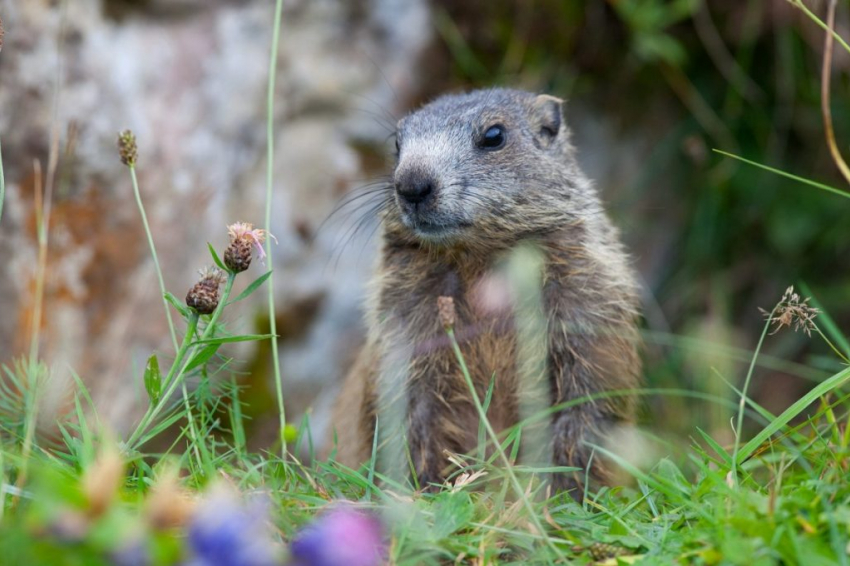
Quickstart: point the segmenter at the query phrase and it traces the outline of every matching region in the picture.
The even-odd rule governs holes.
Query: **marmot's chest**
[[[493,388],[488,414],[489,421],[497,431],[502,431],[518,422],[516,387],[519,372],[517,338],[512,315],[508,312],[483,314],[470,305],[468,295],[454,296],[458,312],[454,333],[466,366],[479,397],[483,401],[491,387]],[[418,381],[422,390],[431,391],[435,397],[452,409],[452,414],[471,423],[477,422],[470,392],[450,339],[437,320],[423,333],[420,324],[425,316],[436,317],[436,301],[433,309],[418,309],[402,319],[407,326],[402,333],[410,342],[410,377]]]

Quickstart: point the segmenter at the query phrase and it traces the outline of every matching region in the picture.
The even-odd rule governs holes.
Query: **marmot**
[[[638,290],[626,254],[592,184],[579,169],[563,116],[562,99],[502,88],[441,96],[397,123],[395,168],[384,195],[380,264],[373,282],[367,342],[342,388],[333,416],[338,461],[354,467],[370,460],[373,449],[394,445],[396,464],[404,475],[413,470],[421,487],[444,482],[449,466],[447,454],[472,452],[478,444],[479,417],[456,358],[437,315],[437,297],[452,296],[457,309],[456,336],[480,398],[493,386],[487,417],[498,432],[520,422],[522,375],[538,373],[545,392],[545,409],[585,397],[591,398],[546,415],[548,465],[578,467],[580,472],[553,475],[554,488],[581,497],[585,476],[604,482],[609,470],[591,445],[602,443],[615,425],[633,420],[634,396],[627,393],[639,385],[640,363],[637,344]],[[523,246],[538,250],[537,307],[541,320],[538,370],[521,370],[516,304],[506,309],[487,307],[487,285],[513,250]]]

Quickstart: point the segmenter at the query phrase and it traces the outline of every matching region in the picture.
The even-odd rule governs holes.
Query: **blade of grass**
[[[740,161],[773,173],[828,192],[842,196],[846,198],[850,198],[850,193],[818,182],[814,181],[753,161],[747,159],[734,154],[717,149],[713,149],[714,152]]]
[[[742,447],[737,452],[735,457],[739,464],[746,460],[762,443],[778,431],[820,397],[841,386],[850,379],[850,366],[817,386],[793,404]]]

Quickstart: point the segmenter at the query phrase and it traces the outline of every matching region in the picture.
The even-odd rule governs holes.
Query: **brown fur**
[[[452,296],[457,309],[456,335],[479,396],[483,399],[493,378],[494,393],[487,417],[498,432],[518,423],[520,379],[536,371],[518,366],[519,344],[513,309],[482,309],[478,300],[481,282],[501,272],[504,262],[519,246],[538,250],[542,260],[538,292],[546,344],[540,355],[548,407],[588,395],[604,396],[555,412],[550,421],[548,448],[552,464],[585,469],[591,461],[591,444],[601,444],[612,426],[633,419],[634,405],[631,395],[605,396],[605,392],[636,388],[640,369],[636,336],[637,301],[634,281],[616,232],[601,209],[595,190],[577,168],[557,99],[509,90],[492,90],[442,98],[399,123],[401,153],[394,174],[397,189],[411,171],[434,182],[435,194],[425,203],[412,207],[390,192],[383,214],[383,241],[380,264],[374,281],[367,343],[342,388],[333,417],[340,461],[354,468],[371,457],[377,415],[392,405],[404,409],[398,422],[379,417],[379,448],[401,435],[421,486],[443,482],[448,465],[445,453],[470,453],[478,444],[479,417],[447,337],[437,317],[437,296]],[[509,134],[504,149],[487,153],[464,141],[492,123],[504,124]],[[417,222],[426,216],[432,221],[464,227],[435,236],[419,233]],[[553,478],[557,489],[582,488],[583,472]],[[607,473],[604,458],[592,457],[591,477],[604,482]],[[466,152],[455,160],[445,161],[455,151]]]

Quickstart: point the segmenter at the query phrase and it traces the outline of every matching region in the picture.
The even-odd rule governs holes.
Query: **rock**
[[[72,384],[72,370],[81,376],[93,394],[101,418],[119,430],[127,430],[146,401],[140,377],[148,354],[158,351],[164,365],[173,352],[152,262],[127,171],[119,161],[114,143],[119,129],[133,129],[139,144],[138,178],[168,290],[181,298],[196,279],[196,269],[210,262],[206,241],[222,250],[227,241],[226,224],[241,220],[264,225],[267,72],[274,6],[265,1],[183,0],[49,2],[45,0],[4,1],[0,7],[6,33],[0,57],[0,109],[0,132],[8,193],[0,222],[0,255],[6,263],[0,274],[0,362],[29,351],[37,274],[36,191],[39,184],[52,187],[43,317],[40,323],[39,355],[52,366],[51,394],[57,408]],[[321,297],[301,334],[280,344],[285,385],[311,404],[343,374],[361,335],[360,303],[376,247],[371,225],[359,231],[341,248],[357,217],[322,223],[343,195],[377,173],[366,165],[383,152],[395,118],[416,95],[415,62],[430,42],[429,14],[424,2],[322,0],[285,2],[275,98],[275,158],[272,232],[280,242],[274,249],[276,306],[282,314],[310,297]],[[226,312],[229,329],[251,331],[255,313],[263,313],[263,296]],[[54,146],[59,163],[50,183],[48,157]],[[242,287],[263,270],[255,265],[242,277]],[[42,165],[40,178],[33,169],[36,159]]]

